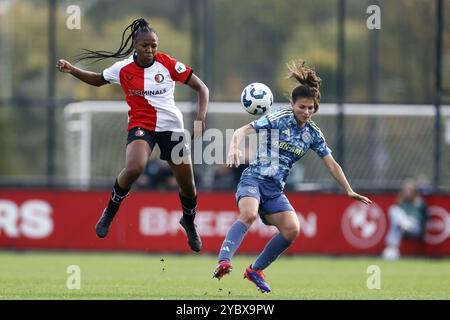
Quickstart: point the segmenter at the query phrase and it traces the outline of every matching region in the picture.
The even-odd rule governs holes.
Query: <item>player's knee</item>
[[[145,167],[145,166],[138,164],[132,164],[134,165],[130,165],[125,168],[125,176],[128,181],[133,182],[138,179],[138,178],[143,171]]]
[[[282,234],[285,238],[285,239],[289,241],[293,241],[298,237],[300,230],[300,228],[298,224],[291,226],[283,230]]]
[[[250,210],[241,210],[241,212],[239,218],[242,222],[248,226],[251,226],[256,219],[258,215],[257,212],[254,212]]]

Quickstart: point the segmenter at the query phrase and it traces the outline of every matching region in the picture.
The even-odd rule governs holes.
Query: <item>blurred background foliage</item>
[[[97,0],[81,1],[57,1],[57,56],[70,60],[84,48],[99,50],[113,50],[118,47],[123,29],[136,18],[145,17],[158,32],[160,50],[194,67],[200,77],[210,74],[211,101],[237,101],[242,87],[252,81],[266,82],[273,90],[277,101],[285,101],[285,94],[294,84],[287,80],[285,63],[291,59],[301,58],[314,67],[323,80],[323,102],[336,102],[337,42],[337,0],[284,0],[280,1],[264,0],[209,0],[211,24],[206,26],[212,39],[212,45],[205,48],[202,42],[205,25],[201,0],[196,5],[200,26],[197,35],[200,39],[198,48],[192,49],[192,14],[189,0],[154,1],[129,0],[125,1]],[[380,32],[379,65],[380,103],[409,103],[418,104],[431,103],[433,98],[434,66],[435,10],[433,1],[411,0],[379,1],[382,14],[382,23]],[[13,75],[12,96],[16,98],[46,98],[48,65],[47,0],[22,0],[12,2],[7,13],[10,22],[13,46],[11,60]],[[366,28],[366,9],[371,1],[347,0],[345,31],[346,43],[346,102],[366,102],[369,98],[369,36],[371,31]],[[57,88],[57,97],[76,99],[122,99],[121,89],[115,86],[106,86],[100,89],[88,86],[70,77],[58,75]],[[65,11],[69,5],[78,5],[81,9],[81,29],[68,30],[65,23],[69,14]],[[450,44],[447,36],[444,41],[444,75],[450,74]],[[114,58],[94,64],[81,66],[97,72],[114,63]],[[210,56],[213,64],[207,71],[201,63],[204,55]],[[189,90],[177,90],[177,99],[189,99]],[[450,77],[444,77],[444,88],[450,85]],[[445,7],[446,17],[450,16],[450,3]],[[444,34],[450,32],[450,23],[446,22]],[[0,92],[0,97],[9,98],[7,92]],[[450,102],[445,96],[444,104]],[[198,53],[195,58],[192,51]]]

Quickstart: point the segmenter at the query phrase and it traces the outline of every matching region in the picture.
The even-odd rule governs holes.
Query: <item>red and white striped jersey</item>
[[[127,103],[130,108],[128,115],[128,130],[134,127],[141,127],[151,131],[167,131],[182,132],[184,128],[182,114],[175,104],[174,97],[175,81],[186,83],[188,82],[193,72],[191,68],[163,53],[157,52],[153,63],[149,66],[144,68],[137,65],[133,55],[126,59],[117,62],[102,72],[103,77],[107,82],[120,84],[125,93]]]

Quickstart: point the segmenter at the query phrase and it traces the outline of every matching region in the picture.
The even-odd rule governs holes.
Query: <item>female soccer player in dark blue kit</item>
[[[303,61],[291,61],[288,66],[290,77],[295,78],[300,84],[291,92],[291,107],[276,112],[268,114],[238,129],[233,135],[226,164],[232,166],[239,166],[239,160],[240,152],[238,147],[242,139],[248,134],[267,130],[267,138],[259,146],[256,158],[243,173],[237,187],[236,200],[241,214],[229,230],[219,252],[218,264],[213,274],[215,278],[220,279],[233,270],[230,261],[240,245],[246,233],[259,214],[263,222],[268,225],[273,225],[280,231],[267,244],[255,261],[245,270],[244,277],[255,284],[263,292],[270,292],[271,288],[266,282],[263,272],[277,257],[289,247],[298,235],[300,226],[296,213],[283,192],[284,184],[293,164],[300,159],[310,149],[316,152],[318,156],[322,158],[328,170],[344,189],[349,197],[360,201],[366,204],[370,204],[371,200],[353,191],[347,180],[341,167],[333,158],[322,133],[311,118],[318,110],[320,99],[320,91],[321,80],[312,69],[305,66]],[[270,134],[275,130],[276,134]]]

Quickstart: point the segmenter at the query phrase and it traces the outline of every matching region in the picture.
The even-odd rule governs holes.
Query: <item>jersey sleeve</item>
[[[324,137],[321,131],[320,130],[315,132],[313,139],[313,141],[310,148],[317,153],[318,156],[322,158],[326,156],[332,152],[331,150],[327,145]]]
[[[283,125],[291,116],[292,112],[286,109],[282,109],[282,110],[274,112],[270,112],[266,114],[257,120],[254,121],[250,123],[257,132],[262,129],[280,129]]]
[[[119,76],[121,67],[123,63],[121,62],[116,62],[111,66],[103,70],[102,75],[103,79],[109,82],[109,83],[113,83],[120,84],[120,78]]]
[[[167,55],[162,53],[158,53],[157,58],[169,71],[172,80],[186,84],[187,84],[193,73],[192,69],[181,62]]]
[[[258,119],[251,122],[250,125],[254,128],[256,132],[259,132],[261,130],[268,130],[272,129],[272,124],[266,114]]]

